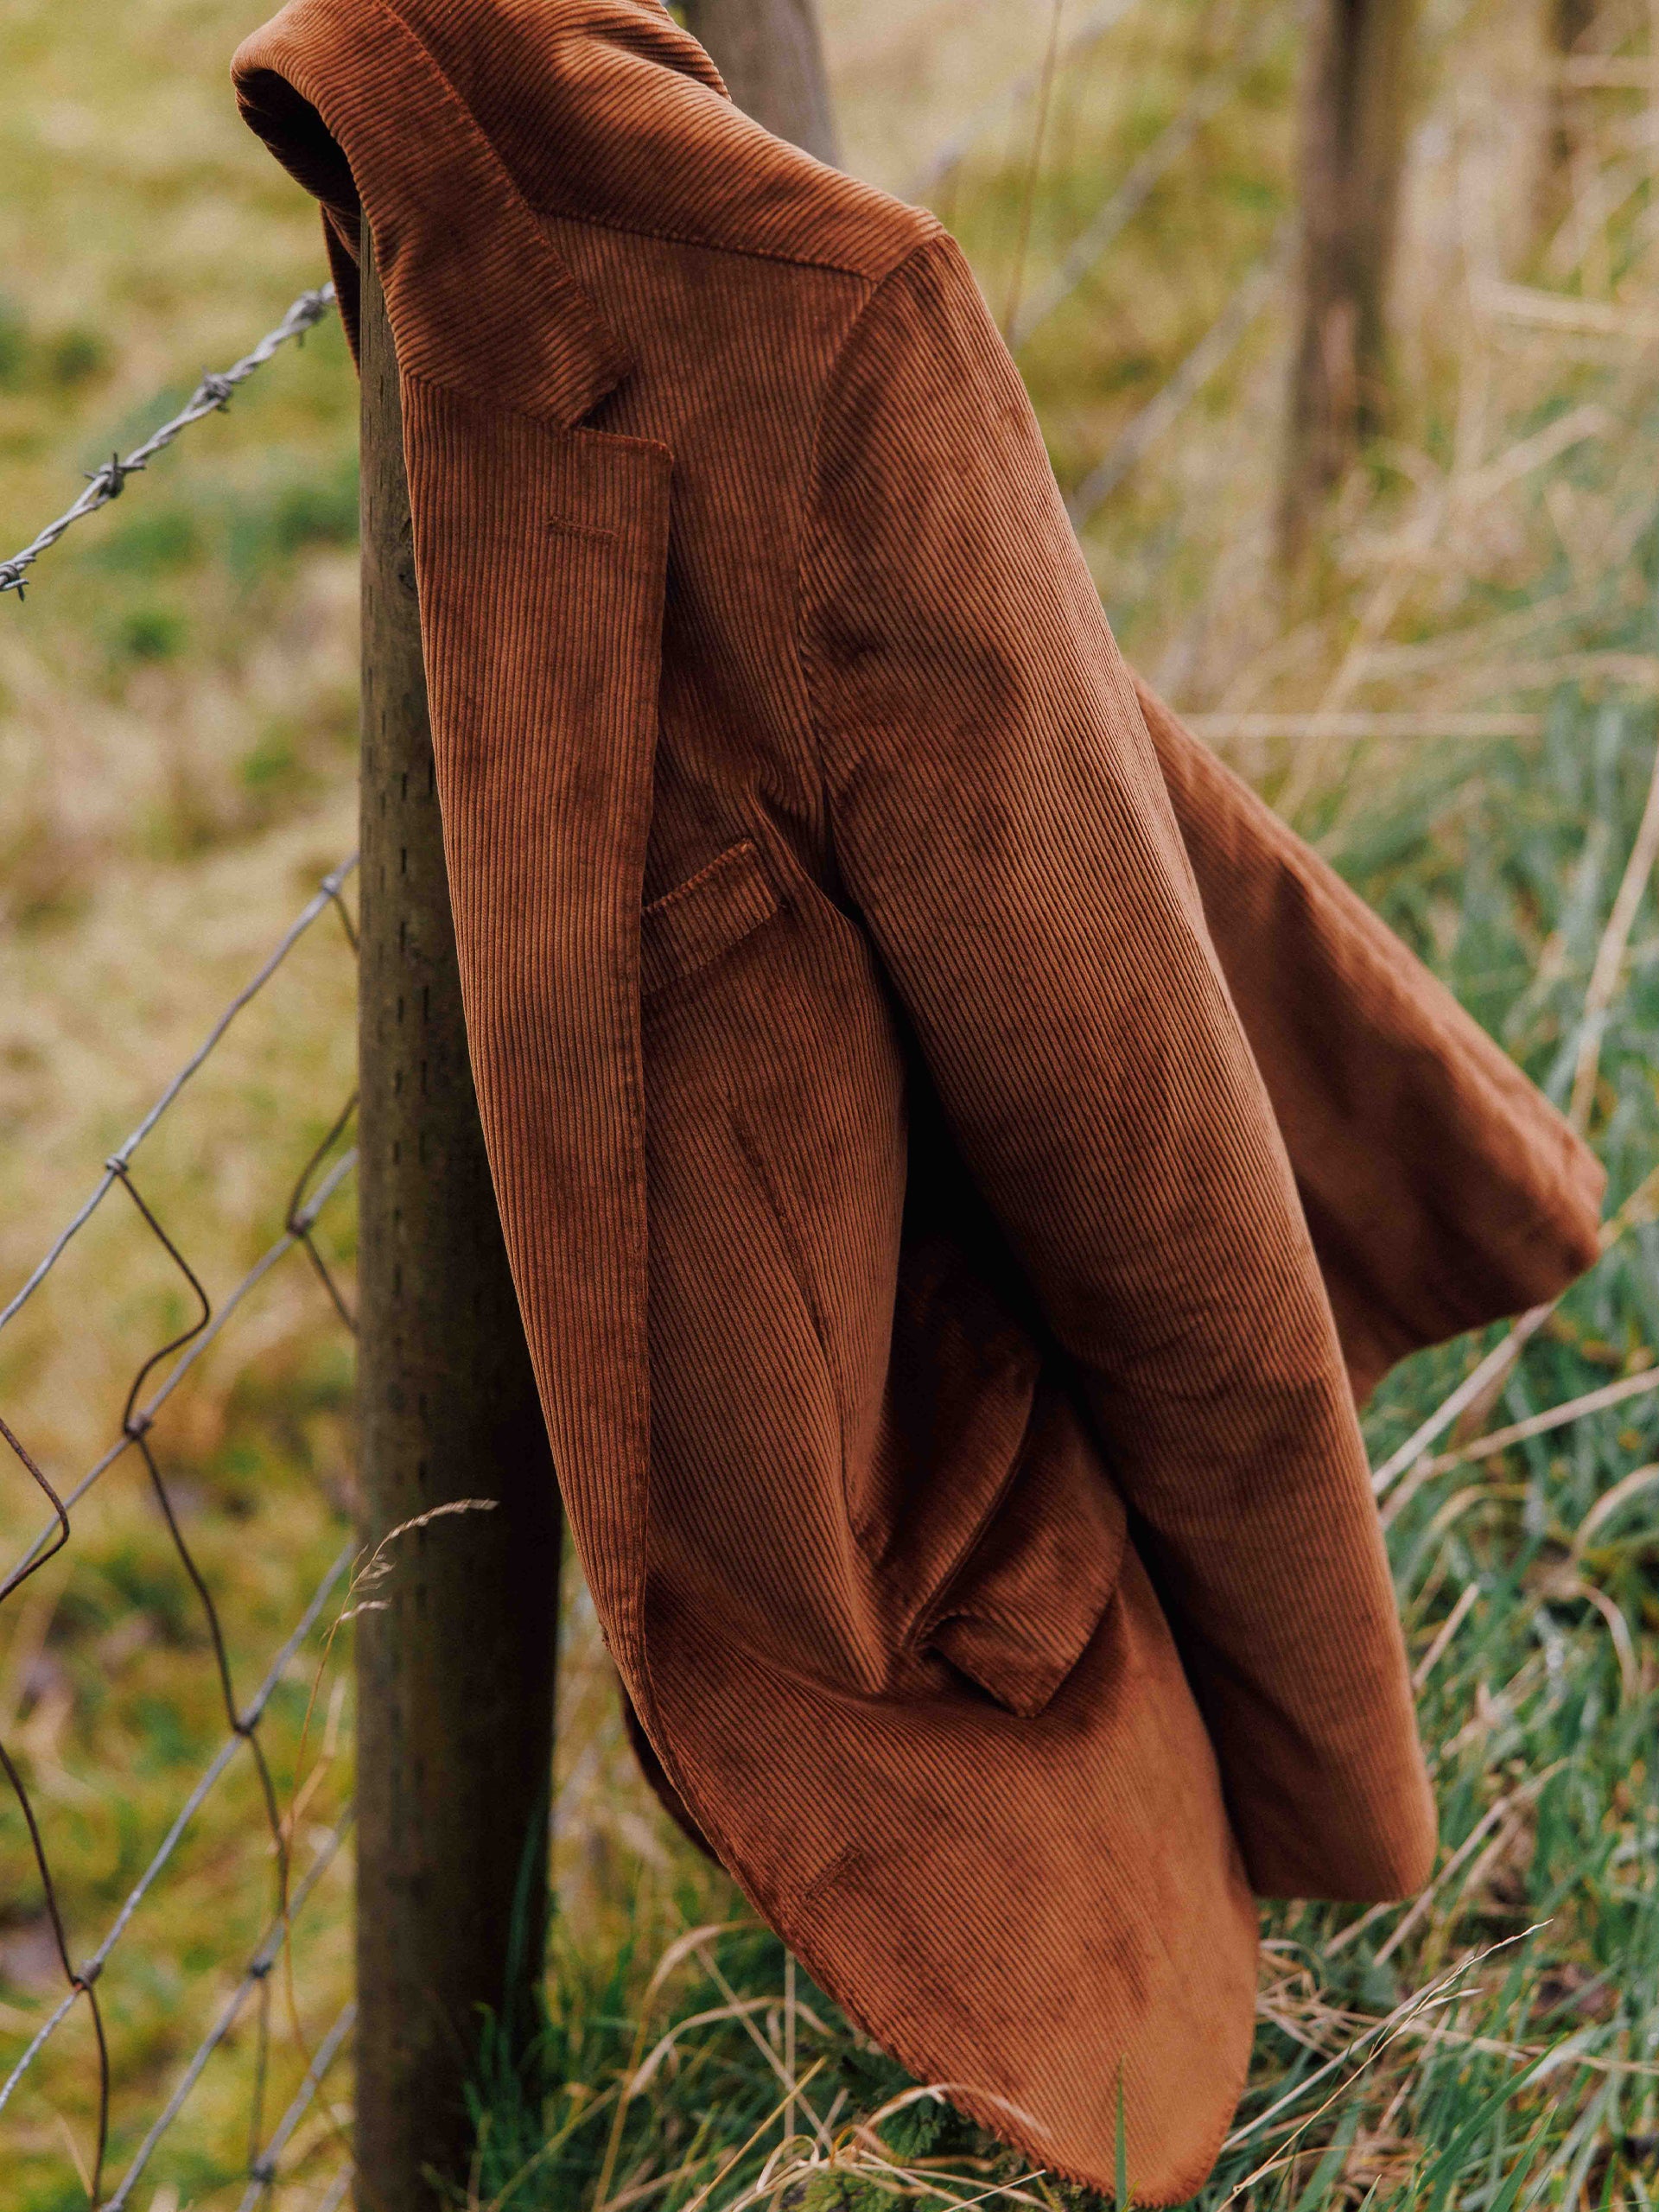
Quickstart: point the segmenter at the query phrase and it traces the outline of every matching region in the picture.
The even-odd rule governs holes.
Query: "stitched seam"
[[[589,229],[632,237],[647,238],[715,254],[844,276],[878,288],[915,252],[944,234],[944,226],[926,210],[911,210],[925,222],[924,236],[910,241],[898,258],[879,275],[850,263],[725,241],[713,241],[676,230],[620,221],[572,210],[540,205],[520,190],[518,194],[531,213],[547,221],[567,221]]]
[[[832,1357],[822,1303],[808,1268],[806,1253],[795,1226],[783,1206],[776,1181],[753,1134],[738,1116],[733,1116],[733,1133],[737,1146],[773,1218],[785,1257],[817,1344],[836,1402],[841,1438],[844,1492],[846,1427],[845,1394],[840,1383],[836,1361]]]
[[[816,1904],[826,1890],[862,1856],[861,1847],[855,1843],[849,1843],[838,1851],[830,1860],[791,1899],[791,1909],[797,1912],[806,1912]]]
[[[849,1457],[849,1395],[843,1384],[840,1363],[832,1352],[830,1338],[820,1299],[813,1283],[804,1245],[781,1199],[777,1183],[753,1135],[740,1116],[734,1112],[732,1124],[734,1143],[768,1209],[819,1351],[835,1407],[842,1509],[856,1542],[860,1541],[851,1510]]]
[[[545,527],[547,531],[592,541],[607,543],[622,543],[622,533],[614,528],[567,517],[555,515],[547,518]]]
[[[647,915],[666,911],[692,894],[719,872],[752,859],[758,859],[758,850],[753,840],[744,839],[721,854],[682,883],[649,903],[642,912]],[[768,877],[766,888],[772,889]]]
[[[564,215],[563,211],[541,207],[531,198],[499,155],[468,102],[461,96],[429,43],[407,19],[393,0],[369,0],[397,20],[422,53],[486,150],[493,165],[507,183],[513,194],[531,214],[573,220],[594,227],[693,246],[709,243],[674,231],[617,222],[610,223],[580,214]],[[817,268],[869,279],[867,271],[828,260],[822,261],[750,246],[721,244],[707,250],[793,266]],[[931,228],[929,235],[943,234],[944,226],[927,211],[916,211]],[[713,90],[689,73],[659,64],[664,70],[708,91]],[[580,283],[561,261],[561,268],[573,283]]]

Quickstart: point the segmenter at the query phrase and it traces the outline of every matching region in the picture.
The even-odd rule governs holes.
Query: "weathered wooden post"
[[[496,1502],[402,1535],[385,1551],[391,1572],[364,1597],[385,1604],[358,1621],[357,2201],[360,2212],[426,2212],[437,2201],[429,2175],[464,2180],[473,2139],[462,2095],[477,2051],[481,2006],[521,2013],[543,1964],[561,1523],[552,1469],[491,1185],[467,1050],[428,719],[394,346],[365,227],[361,329],[362,576],[360,1319],[359,1390],[362,1536],[367,1545],[440,1504],[470,1497]]]
[[[1293,367],[1281,518],[1281,555],[1294,569],[1306,550],[1323,501],[1368,437],[1382,429],[1388,411],[1388,302],[1395,249],[1414,66],[1418,0],[1315,0],[1301,108],[1300,193],[1303,234],[1300,336]]]
[[[1580,58],[1598,17],[1597,0],[1543,0],[1544,63],[1548,73],[1545,105],[1546,128],[1536,191],[1537,244],[1544,245],[1571,208],[1574,188],[1573,172],[1584,118],[1585,90],[1571,82],[1570,72],[1574,60]]]
[[[816,0],[686,0],[686,25],[715,60],[737,105],[767,129],[832,166],[839,166],[840,154]]]

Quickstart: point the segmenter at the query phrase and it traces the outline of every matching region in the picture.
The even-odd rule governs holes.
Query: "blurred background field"
[[[1651,2203],[1659,2194],[1659,1491],[1652,1368],[1659,1306],[1646,1180],[1659,1166],[1659,932],[1637,847],[1655,758],[1659,673],[1659,92],[1647,8],[1609,0],[1580,40],[1567,160],[1550,164],[1560,83],[1535,0],[1428,0],[1422,16],[1395,307],[1396,416],[1341,485],[1309,572],[1287,587],[1272,560],[1291,311],[1283,225],[1293,212],[1298,13],[1255,1],[829,0],[825,32],[849,166],[938,210],[961,237],[1020,358],[1115,627],[1134,660],[1372,899],[1561,1104],[1577,1104],[1624,1211],[1606,1260],[1385,1503],[1443,1812],[1443,1872],[1421,1907],[1273,1914],[1256,2074],[1210,2202],[1489,2205]],[[356,397],[342,340],[329,320],[42,561],[26,603],[0,601],[0,1297],[10,1297],[125,1135],[354,837]],[[562,2091],[543,2111],[507,2055],[481,2082],[478,2202],[526,2208],[731,2203],[760,2176],[792,2206],[869,2208],[892,2186],[1060,2200],[926,2101],[862,2125],[903,2083],[803,1984],[787,2005],[782,1954],[666,1828],[631,1768],[584,1596],[568,1578],[549,2041]],[[313,213],[235,118],[227,58],[264,10],[225,0],[0,1],[0,556],[322,277]],[[0,1727],[48,1827],[74,1956],[92,1949],[226,1732],[201,1610],[130,1451],[77,1509],[74,1545],[0,1607]],[[251,1693],[349,1529],[350,1341],[315,1272],[293,1252],[261,1282],[159,1419],[153,1446],[187,1538],[221,1605],[239,1695]],[[230,1032],[135,1163],[135,1179],[218,1297],[279,1236],[294,1181],[351,1090],[354,1045],[351,950],[327,914]],[[116,2082],[111,2172],[118,2177],[266,1929],[273,1863],[253,1770],[242,1754],[142,1908],[101,1985]],[[114,1440],[135,1370],[190,1317],[180,1274],[118,1191],[42,1294],[0,1338],[0,1410],[57,1481],[74,1481]],[[321,1849],[349,1787],[349,1626],[324,1649],[336,1599],[276,1692],[266,1734],[298,1870]],[[0,2202],[35,2212],[86,2203],[97,2079],[83,2005],[0,2118]],[[242,2202],[259,2036],[253,2006],[211,2063],[131,2200],[154,2212]],[[350,1990],[346,1858],[322,1879],[270,2003],[267,2132]],[[24,1828],[0,1791],[0,2068],[9,2068],[64,1989]],[[350,2072],[342,2060],[289,2145],[274,2202],[315,2212],[340,2184]],[[1458,1345],[1392,1380],[1369,1421],[1381,1464],[1485,1349]],[[1618,1402],[1459,1460],[1488,1433],[1624,1381]],[[41,1522],[41,1496],[9,1459],[0,1471],[6,1561]],[[350,1286],[350,1185],[321,1216],[319,1249]],[[649,1986],[667,1947],[702,1925],[726,1928]],[[628,2099],[620,2094],[676,2020],[692,2020]],[[798,2051],[802,2101],[779,2110],[785,2040]]]

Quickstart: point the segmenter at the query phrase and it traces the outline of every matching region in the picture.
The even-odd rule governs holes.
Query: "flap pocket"
[[[918,1639],[1011,1712],[1031,1718],[1043,1712],[1090,1642],[1114,1596],[1126,1539],[1126,1510],[1103,1468],[1097,1450],[1068,1398],[1052,1389],[1042,1389],[1009,1488],[961,1566],[928,1609]]]
[[[642,992],[647,997],[673,981],[690,975],[715,961],[778,912],[779,901],[754,843],[747,839],[734,845],[682,884],[645,906],[641,916]]]

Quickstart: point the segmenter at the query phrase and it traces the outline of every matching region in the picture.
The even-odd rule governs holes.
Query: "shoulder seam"
[[[514,194],[533,215],[587,223],[591,228],[612,230],[621,235],[658,238],[664,242],[736,254],[748,258],[828,270],[879,283],[934,235],[942,234],[944,227],[930,210],[908,208],[908,203],[894,202],[921,220],[924,231],[879,277],[873,277],[868,270],[837,262],[740,245],[715,244],[671,230],[605,222],[598,219],[541,207],[531,198],[504,160],[471,105],[459,90],[423,33],[409,21],[397,0],[378,0],[385,13],[396,20],[425,58]],[[684,81],[696,84],[701,80],[687,76]]]
[[[895,259],[877,276],[851,263],[747,245],[696,237],[677,230],[629,224],[583,213],[542,206],[525,197],[525,204],[540,219],[570,223],[593,230],[608,232],[621,236],[647,238],[700,251],[849,276],[876,289],[914,255],[943,232],[943,226],[926,210],[911,211],[922,217],[926,226],[920,236],[912,238]]]

